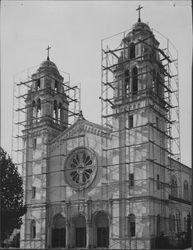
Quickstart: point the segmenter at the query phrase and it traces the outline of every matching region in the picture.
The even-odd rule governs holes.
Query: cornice
[[[81,137],[87,134],[92,134],[98,137],[100,137],[104,136],[104,131],[100,125],[84,120],[79,119],[70,127],[56,137],[50,144],[50,152],[52,152],[64,144],[66,140],[68,140]]]

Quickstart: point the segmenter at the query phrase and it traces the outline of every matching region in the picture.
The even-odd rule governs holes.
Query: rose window
[[[74,188],[80,189],[81,188],[85,188],[89,186],[93,180],[94,179],[97,168],[96,169],[97,163],[97,161],[96,156],[94,152],[86,148],[78,148],[73,151],[68,157],[66,161],[66,177],[68,184]]]

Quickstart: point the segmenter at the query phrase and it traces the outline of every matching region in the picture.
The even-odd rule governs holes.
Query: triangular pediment
[[[59,147],[65,140],[72,139],[79,137],[86,134],[93,134],[100,137],[103,135],[104,135],[104,130],[102,126],[98,124],[88,121],[82,117],[80,118],[78,118],[76,122],[64,131],[51,141],[50,146],[51,151],[52,151]]]

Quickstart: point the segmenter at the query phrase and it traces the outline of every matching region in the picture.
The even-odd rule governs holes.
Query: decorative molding
[[[102,126],[98,125],[99,124],[92,123],[86,120],[81,120],[79,119],[70,127],[60,134],[59,135],[58,137],[54,139],[50,146],[50,152],[52,152],[58,148],[65,143],[66,140],[73,139],[81,137],[86,134],[92,134],[101,137],[104,133]]]

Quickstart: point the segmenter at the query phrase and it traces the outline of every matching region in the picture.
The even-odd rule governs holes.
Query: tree
[[[177,233],[178,243],[177,248],[183,249],[191,247],[191,229],[192,231],[191,226],[191,217],[190,212],[187,216],[187,223],[185,231],[178,234]]]
[[[192,231],[191,226],[191,217],[190,212],[187,216],[187,231],[185,232],[185,236],[186,246],[189,247],[191,246],[191,237],[192,233],[191,229]]]
[[[9,155],[0,147],[0,204],[1,204],[0,208],[1,226],[0,224],[1,230],[1,236],[0,241],[2,242],[9,237],[15,228],[19,229],[22,223],[22,217],[27,211],[26,207],[23,202],[23,190],[22,186],[23,182],[17,168],[12,161]]]

